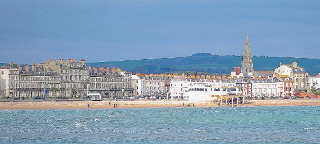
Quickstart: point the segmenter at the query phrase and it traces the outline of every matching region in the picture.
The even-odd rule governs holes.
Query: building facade
[[[134,94],[134,90],[132,87],[132,74],[128,72],[125,72],[118,68],[117,70],[111,70],[110,72],[108,68],[104,68],[100,67],[102,68],[89,68],[90,70],[90,77],[88,89],[89,93],[98,93],[102,95],[102,98],[115,99],[126,99],[133,96]]]
[[[0,69],[0,96],[5,96],[9,95],[9,77],[10,69],[8,68],[3,67],[1,68]]]
[[[85,83],[89,81],[88,70],[85,64],[84,60],[77,62],[72,59],[65,61],[62,58],[59,62],[54,59],[52,60],[48,60],[44,63],[41,63],[37,65],[31,65],[33,66],[25,65],[24,66],[18,65],[18,69],[11,69],[9,74],[10,82],[10,96],[17,98],[30,98],[39,97],[43,98],[62,97],[77,97],[81,96],[85,94]]]
[[[136,75],[132,75],[132,84],[133,92],[133,96],[140,96],[142,93],[142,82],[140,78]]]
[[[171,100],[172,99],[178,100],[185,99],[185,92],[192,84],[191,80],[189,80],[185,78],[179,77],[175,77],[177,78],[172,79],[170,83],[169,93],[168,96],[169,96]]]
[[[131,80],[132,73],[125,72],[118,68],[117,70],[113,69],[109,71],[109,68],[92,68],[86,66],[85,60],[77,61],[73,59],[66,60],[60,59],[60,61],[52,60],[47,60],[46,62],[31,66],[27,65],[22,66],[18,64],[17,68],[13,68],[9,69],[9,90],[6,95],[15,98],[33,98],[38,97],[45,98],[82,98],[91,93],[99,93],[104,98],[126,98],[133,95],[133,90]]]
[[[247,97],[265,98],[276,97],[282,97],[289,96],[293,95],[293,82],[289,79],[285,79],[279,78],[273,77],[275,78],[262,79],[256,78],[258,79],[243,79],[238,81],[237,83],[238,87],[241,87],[242,89],[243,95]]]
[[[318,75],[314,76],[312,76],[308,77],[308,88],[311,89],[320,89],[320,72]]]
[[[293,87],[295,91],[307,91],[307,82],[308,74],[303,68],[298,66],[297,62],[293,62],[290,64],[282,64],[280,61],[280,66],[275,69],[274,71],[274,75],[276,75],[280,77],[288,77],[292,79],[293,81]]]
[[[168,94],[171,80],[174,78],[170,76],[157,76],[147,75],[145,76],[141,76],[142,90],[142,94],[144,97],[153,98],[153,99],[158,98],[164,99],[168,97]]]

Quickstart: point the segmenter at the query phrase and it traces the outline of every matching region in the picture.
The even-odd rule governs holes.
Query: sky
[[[84,59],[88,62],[93,62],[127,60],[132,60],[150,58],[164,58],[190,56],[195,53],[209,53],[221,55],[235,55],[239,56],[243,54],[246,34],[248,33],[252,55],[258,56],[281,57],[320,58],[320,0],[267,0],[263,1],[249,0],[119,0],[0,0],[0,62],[26,64],[39,63],[51,59]]]

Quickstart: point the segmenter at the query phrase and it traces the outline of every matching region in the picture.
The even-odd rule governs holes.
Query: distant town
[[[0,93],[1,99],[8,100],[32,100],[36,99],[47,100],[123,100],[146,99],[152,100],[159,99],[175,100],[198,101],[207,101],[224,100],[229,101],[234,100],[241,103],[243,99],[292,99],[301,97],[306,98],[318,98],[320,86],[320,75],[315,76],[311,76],[296,62],[287,63],[285,64],[279,61],[279,66],[272,71],[255,71],[251,53],[248,35],[246,37],[241,66],[237,67],[227,75],[216,75],[199,73],[151,74],[133,73],[125,71],[118,67],[89,67],[84,59],[78,61],[74,59],[47,60],[42,63],[29,65],[28,63],[24,65],[11,63],[0,67]]]

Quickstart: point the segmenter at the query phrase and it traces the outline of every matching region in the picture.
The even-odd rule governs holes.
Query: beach
[[[94,109],[100,109],[123,108],[148,108],[171,107],[218,107],[218,103],[208,102],[201,102],[179,101],[172,101],[164,100],[148,101],[137,100],[133,101],[48,101],[26,102],[22,101],[16,102],[12,101],[8,102],[0,102],[0,109],[4,110],[6,109],[10,110],[10,109],[14,110],[43,109],[85,109],[89,108]],[[246,100],[244,104],[238,105],[244,107],[257,106],[320,106],[320,99],[274,99],[272,100]],[[230,105],[222,105],[225,106],[232,106]]]

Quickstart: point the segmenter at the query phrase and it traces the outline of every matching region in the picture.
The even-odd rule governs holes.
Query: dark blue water
[[[90,109],[76,110],[36,110],[0,111],[0,143],[22,143],[26,144],[41,143],[260,143],[320,143],[320,106],[300,106],[298,107],[240,107],[230,108],[226,107],[222,108],[157,108],[135,109],[118,109],[94,110]]]

